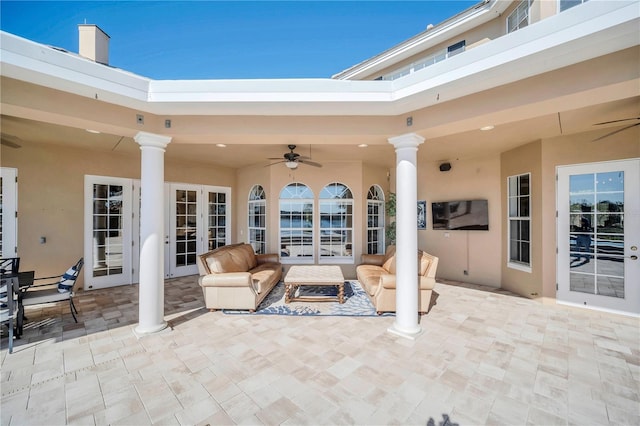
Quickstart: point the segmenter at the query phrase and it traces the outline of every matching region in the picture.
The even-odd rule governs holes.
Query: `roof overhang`
[[[437,25],[377,55],[332,76],[335,79],[358,80],[404,60],[414,55],[422,52],[438,44],[462,34],[499,16],[508,8],[511,2],[502,0],[484,0]]]
[[[396,81],[358,81],[323,79],[245,80],[153,80],[95,62],[3,32],[0,39],[0,71],[2,76],[157,115],[322,116],[350,115],[355,116],[398,115],[500,86],[628,48],[639,45],[640,12],[637,1],[592,1],[482,45]]]

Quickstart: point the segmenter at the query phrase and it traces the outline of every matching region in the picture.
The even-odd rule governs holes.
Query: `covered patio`
[[[385,332],[393,323],[394,317],[299,317],[260,315],[231,315],[207,312],[196,277],[188,276],[165,282],[165,312],[169,327],[161,332],[138,339],[133,331],[138,321],[138,285],[132,285],[80,293],[76,299],[80,318],[76,325],[65,303],[45,308],[29,307],[26,313],[29,319],[23,338],[17,341],[12,356],[2,349],[2,404],[1,421],[2,425],[39,424],[391,424],[441,424],[447,417],[454,424],[640,424],[640,324],[639,319],[557,305],[547,305],[495,288],[441,280],[434,289],[438,296],[430,312],[420,320],[424,333],[414,341]]]

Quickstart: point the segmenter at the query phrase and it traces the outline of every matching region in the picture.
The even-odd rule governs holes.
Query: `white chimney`
[[[109,41],[110,37],[96,25],[90,24],[78,24],[79,36],[79,54],[98,63],[107,64],[109,63]]]

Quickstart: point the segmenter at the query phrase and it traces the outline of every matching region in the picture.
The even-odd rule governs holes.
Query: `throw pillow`
[[[63,293],[71,291],[75,282],[76,276],[76,271],[73,266],[64,273],[61,279],[58,284],[58,292]]]

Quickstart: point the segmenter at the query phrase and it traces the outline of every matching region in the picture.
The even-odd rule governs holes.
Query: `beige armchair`
[[[361,263],[356,269],[357,277],[359,281],[374,305],[378,314],[385,312],[396,312],[396,275],[395,246],[388,246],[385,255],[378,255],[362,254]],[[418,298],[420,315],[429,311],[432,291],[436,282],[435,277],[439,258],[418,249],[418,281],[419,291]]]

